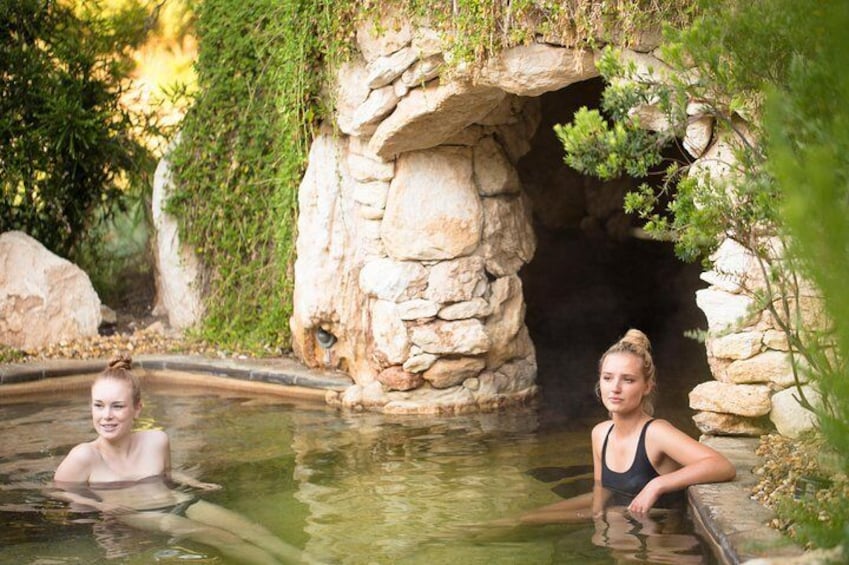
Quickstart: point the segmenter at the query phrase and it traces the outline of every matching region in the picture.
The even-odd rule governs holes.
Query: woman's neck
[[[132,432],[126,436],[111,441],[99,436],[95,443],[102,454],[114,457],[127,458],[132,448],[133,442]]]
[[[641,409],[627,414],[614,413],[610,416],[619,435],[628,435],[643,426],[652,417]]]

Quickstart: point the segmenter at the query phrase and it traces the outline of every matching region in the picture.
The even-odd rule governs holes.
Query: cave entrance
[[[552,128],[556,124],[571,121],[573,113],[581,106],[598,107],[603,86],[602,79],[592,79],[540,96],[541,120],[529,152],[517,163],[522,183],[532,202],[534,228],[538,241],[535,257],[521,272],[527,309],[526,323],[536,348],[543,423],[579,423],[604,417],[604,411],[593,392],[599,355],[631,326],[645,331],[652,341],[658,372],[658,414],[693,434],[697,431],[691,420],[687,395],[698,383],[711,379],[703,344],[683,335],[689,330],[706,327],[705,317],[695,304],[695,290],[707,286],[699,280],[700,265],[684,263],[675,257],[671,243],[639,238],[639,219],[625,215],[621,205],[625,192],[642,181],[628,178],[607,182],[581,175],[563,163],[563,149]]]

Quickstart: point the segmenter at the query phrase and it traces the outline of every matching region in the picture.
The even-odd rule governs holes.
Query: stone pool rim
[[[133,358],[133,369],[139,371],[146,382],[184,384],[201,388],[234,389],[323,402],[328,392],[341,392],[353,383],[349,376],[339,372],[309,369],[288,358],[260,359],[211,358],[202,356],[178,355],[140,355]],[[69,360],[49,360],[0,364],[0,390],[4,390],[3,398],[63,389],[84,387],[91,382],[92,377],[103,370],[107,364],[106,359]],[[169,373],[161,376],[148,373],[157,371]]]
[[[758,442],[757,438],[728,437],[707,437],[702,440],[727,456],[737,468],[737,478],[732,482],[692,486],[688,490],[688,505],[696,530],[703,538],[720,564],[735,565],[757,558],[759,564],[774,562],[801,556],[805,551],[768,525],[774,514],[751,498],[751,487],[757,482],[752,470],[760,461],[755,452]],[[165,372],[161,377],[145,375],[154,383],[186,384],[190,386],[249,391],[299,399],[324,402],[327,394],[341,392],[354,383],[350,377],[340,372],[309,369],[290,358],[253,359],[211,358],[201,356],[177,355],[139,355],[133,359],[134,370]],[[67,359],[36,361],[21,363],[0,363],[0,399],[4,400],[51,391],[89,386],[93,375],[103,370],[108,361],[102,359],[86,360]]]

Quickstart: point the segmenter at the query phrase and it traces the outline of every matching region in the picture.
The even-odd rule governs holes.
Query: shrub
[[[0,0],[0,60],[4,61],[0,83],[0,231],[23,230],[56,253],[72,259],[98,222],[120,208],[127,187],[142,190],[154,162],[140,141],[139,120],[122,105],[121,98],[132,68],[131,49],[138,46],[146,33],[144,12],[135,4],[108,17],[101,15],[99,1],[86,1],[78,10],[60,1],[25,0]]]

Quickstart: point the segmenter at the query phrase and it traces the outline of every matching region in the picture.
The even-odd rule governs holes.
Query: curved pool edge
[[[289,358],[253,359],[218,359],[192,355],[169,354],[165,355],[140,355],[134,358],[134,368],[143,371],[169,371],[167,378],[158,377],[154,374],[148,378],[155,382],[179,382],[201,387],[210,387],[272,394],[300,399],[310,399],[324,402],[328,391],[339,392],[354,383],[349,376],[339,372],[310,369]],[[81,387],[90,383],[90,376],[77,377],[81,375],[91,375],[102,371],[107,364],[107,360],[82,360],[66,359],[0,364],[0,387],[4,397]]]
[[[731,482],[706,484],[689,487],[688,498],[691,515],[696,529],[710,546],[718,561],[723,564],[734,565],[757,559],[759,565],[772,563],[776,565],[803,555],[804,550],[768,524],[775,514],[751,497],[752,488],[758,481],[752,470],[760,464],[761,458],[756,454],[759,438],[706,436],[702,441],[723,454],[736,466],[737,477]]]

